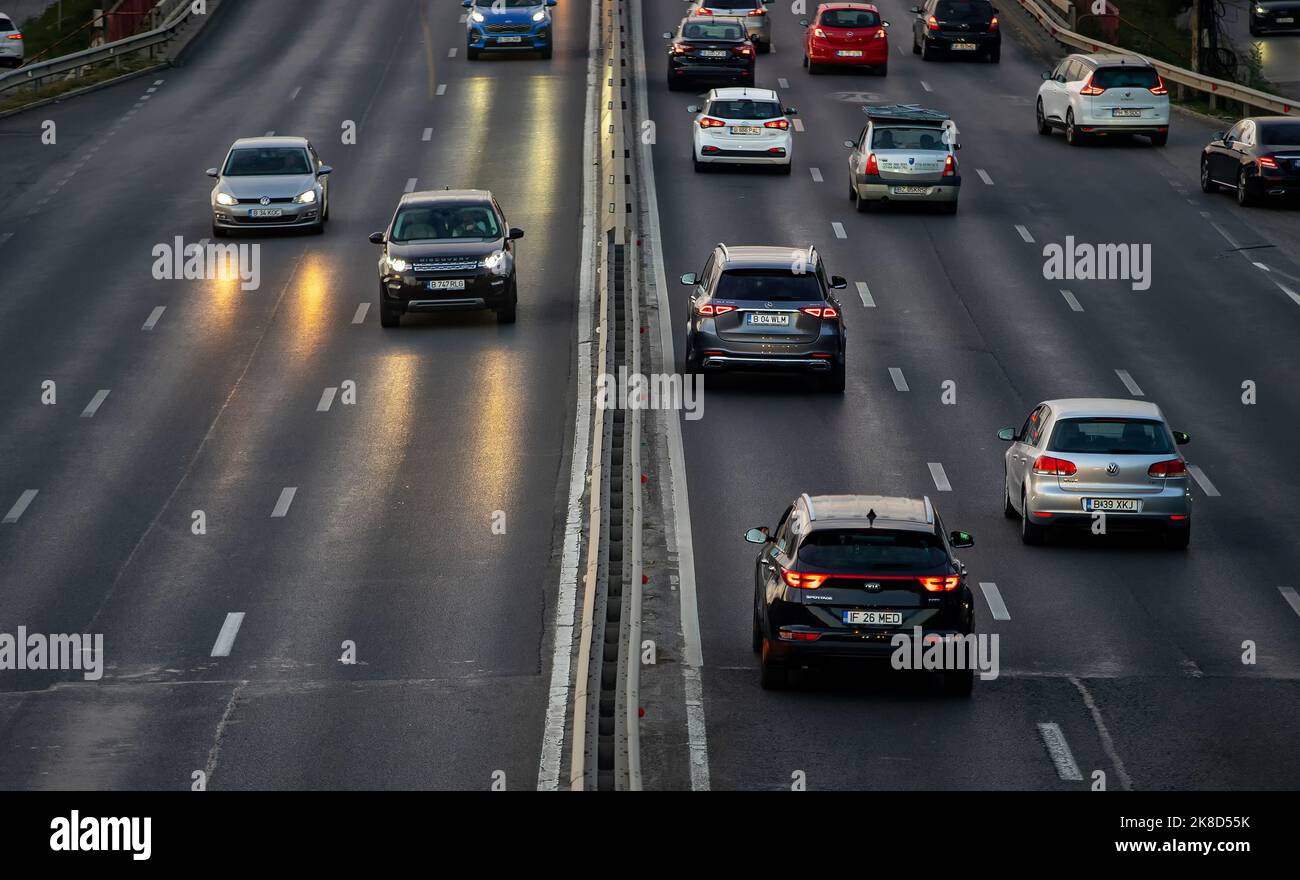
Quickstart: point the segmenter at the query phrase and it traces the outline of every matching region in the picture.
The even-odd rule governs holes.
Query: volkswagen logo
[[[854,35],[854,33],[850,31],[845,33],[846,38],[852,38]]]
[[[269,205],[271,201],[269,197],[262,196],[259,201],[261,205]]]
[[[881,584],[878,582],[864,582],[864,589],[869,592],[879,592],[881,588]]]
[[[1119,473],[1120,467],[1118,463],[1112,462],[1106,466],[1106,473],[1110,476],[1114,476]]]

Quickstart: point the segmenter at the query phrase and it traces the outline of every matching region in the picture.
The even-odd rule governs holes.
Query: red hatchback
[[[887,35],[888,22],[883,20],[876,6],[868,3],[842,2],[819,5],[813,21],[803,20],[799,23],[806,28],[804,62],[810,74],[816,74],[831,66],[872,67],[882,76],[887,74],[889,47]]]

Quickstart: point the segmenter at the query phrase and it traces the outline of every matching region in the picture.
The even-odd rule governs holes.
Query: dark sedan
[[[740,85],[753,85],[755,73],[755,48],[746,35],[745,25],[738,19],[704,16],[683,19],[676,33],[665,33],[664,38],[670,40],[668,50],[667,83],[669,90],[676,90],[687,84],[711,83],[726,83]]]
[[[1252,205],[1267,196],[1293,196],[1300,193],[1300,121],[1292,117],[1268,116],[1243,119],[1226,132],[1218,132],[1203,150],[1200,169],[1201,189],[1207,193],[1216,192],[1220,187],[1235,191],[1239,205]]]
[[[1250,4],[1249,29],[1251,35],[1258,36],[1268,32],[1295,31],[1300,29],[1300,0],[1255,0]]]

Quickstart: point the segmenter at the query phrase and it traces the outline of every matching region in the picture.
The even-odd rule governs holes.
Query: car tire
[[[692,158],[693,169],[697,173],[705,173],[708,169],[707,163],[701,162],[693,153]]]
[[[311,227],[310,234],[315,235],[322,235],[325,230],[325,221],[321,219]]]
[[[772,49],[771,43],[763,41],[755,41],[755,49],[757,54],[770,54]]]
[[[869,213],[874,209],[875,203],[870,200],[863,198],[859,195],[856,199],[856,211],[859,213]]]
[[[837,365],[833,366],[828,376],[823,379],[823,389],[832,393],[844,393],[846,386],[846,366],[842,361]]]
[[[1151,144],[1155,147],[1165,147],[1168,141],[1168,132],[1154,134],[1150,136]]]
[[[549,45],[540,51],[540,58],[543,60],[549,60],[553,58],[553,47]]]
[[[679,90],[677,81],[672,76],[671,71],[669,71],[666,81],[668,90],[674,92]]]
[[[941,203],[941,212],[948,215],[955,215],[958,210],[958,201],[953,201],[951,202]]]
[[[473,47],[467,46],[466,51],[466,56],[467,60],[474,61],[479,59],[481,50]]]
[[[1213,181],[1210,176],[1208,160],[1203,155],[1200,165],[1200,187],[1204,193],[1214,193],[1218,191],[1219,185]]]
[[[224,238],[229,235],[229,231],[226,229],[215,224],[212,225],[212,236],[215,238]]]
[[[684,347],[683,364],[683,372],[688,375],[701,374],[703,369],[698,357],[694,351],[689,334]]]
[[[807,66],[808,72],[811,75],[820,75],[822,72],[822,67],[810,59]]]
[[[510,286],[510,295],[508,304],[496,310],[497,323],[503,325],[516,323],[517,317],[517,290],[516,281],[512,278]]]
[[[923,61],[933,61],[937,55],[937,51],[933,49],[928,45],[923,42],[920,53]]]
[[[967,669],[943,673],[943,692],[949,696],[969,696],[973,693],[974,675],[974,669]]]
[[[1041,99],[1038,99],[1036,109],[1036,116],[1037,130],[1040,135],[1049,136],[1052,132],[1052,128],[1045,116]]]
[[[1250,191],[1249,184],[1249,180],[1244,167],[1239,170],[1237,189],[1237,203],[1245,208],[1254,205],[1257,200],[1255,195]]]
[[[793,161],[792,160],[779,166],[779,174],[787,176],[791,174],[792,172]]]
[[[809,60],[807,54],[805,53],[802,58],[802,62],[801,63],[804,68],[808,68]]]
[[[987,57],[990,63],[996,64],[1000,63],[1000,47],[996,49],[988,54]]]
[[[1185,528],[1171,529],[1165,533],[1165,544],[1169,549],[1176,550],[1187,550],[1190,540],[1190,526]]]
[[[1006,478],[1004,473],[1004,518],[1011,520],[1018,519],[1019,515],[1011,501],[1006,485]]]
[[[1083,139],[1082,133],[1078,131],[1074,118],[1073,110],[1071,108],[1067,113],[1065,128],[1066,140],[1069,145],[1074,146],[1082,145]]]
[[[760,616],[756,604],[753,613],[752,636],[752,649],[754,653],[762,653],[763,637]]]
[[[1045,543],[1046,527],[1033,523],[1029,519],[1030,513],[1025,499],[1022,494],[1021,533],[1022,544],[1033,546],[1038,546]]]
[[[785,666],[774,662],[770,660],[771,646],[771,641],[764,636],[760,649],[761,653],[760,662],[760,686],[765,690],[781,690],[788,687],[789,681],[788,671]]]
[[[878,76],[885,77],[888,75],[888,62],[877,67],[875,71]]]
[[[400,326],[402,314],[399,310],[387,306],[382,300],[382,294],[379,308],[380,316],[380,325],[384,328],[394,328]]]
[[[1248,27],[1249,29],[1249,34],[1252,36],[1262,36],[1262,31],[1251,23]]]
[[[912,53],[918,55],[922,53],[922,50],[917,42],[914,33],[914,37],[912,43]]]

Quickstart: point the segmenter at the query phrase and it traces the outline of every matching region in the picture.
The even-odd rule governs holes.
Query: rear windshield
[[[1094,86],[1102,88],[1115,88],[1132,87],[1149,89],[1158,86],[1158,74],[1153,68],[1140,66],[1099,68],[1092,76],[1092,82]]]
[[[309,174],[311,169],[307,153],[303,148],[244,148],[232,151],[222,174],[228,176],[263,175],[290,175]]]
[[[1107,418],[1103,419],[1067,419],[1059,421],[1056,425],[1048,448],[1052,451],[1070,453],[1118,455],[1123,454],[1165,454],[1174,452],[1172,439],[1164,424],[1153,420]]]
[[[494,239],[500,237],[500,228],[494,211],[485,204],[466,204],[462,205],[410,206],[401,209],[394,220],[391,239],[400,242],[419,240],[459,239]]]
[[[15,30],[11,20],[0,15],[0,32],[7,32]]]
[[[740,41],[743,37],[743,29],[740,25],[729,22],[718,22],[714,23],[691,23],[684,25],[682,37],[689,40],[709,40]]]
[[[713,10],[745,10],[761,8],[763,4],[760,0],[707,0],[707,2],[701,2],[699,6]]]
[[[830,529],[811,532],[798,549],[798,559],[803,565],[830,571],[851,571],[869,573],[894,569],[931,569],[946,562],[946,553],[939,538],[933,533],[914,531],[899,531],[864,529]]]
[[[787,271],[762,269],[758,270],[733,270],[724,272],[713,295],[720,299],[770,301],[819,301],[823,299],[821,288],[815,275],[809,273],[797,274]]]
[[[985,22],[991,19],[993,13],[992,4],[986,0],[944,0],[938,4],[936,11],[937,19],[945,21],[970,22]]]
[[[873,131],[871,146],[878,150],[900,149],[907,150],[947,150],[944,140],[944,130],[940,127],[877,127]]]
[[[880,26],[880,18],[877,13],[864,10],[840,9],[825,11],[820,20],[821,25],[834,28],[867,28]]]
[[[489,9],[512,8],[525,8],[540,5],[539,0],[476,0],[476,7]]]
[[[780,105],[774,102],[741,99],[737,100],[714,100],[709,107],[708,114],[726,119],[743,120],[762,120],[775,118],[783,115]]]
[[[1259,138],[1259,143],[1275,145],[1300,145],[1300,123],[1286,122],[1272,122],[1258,124]]]

